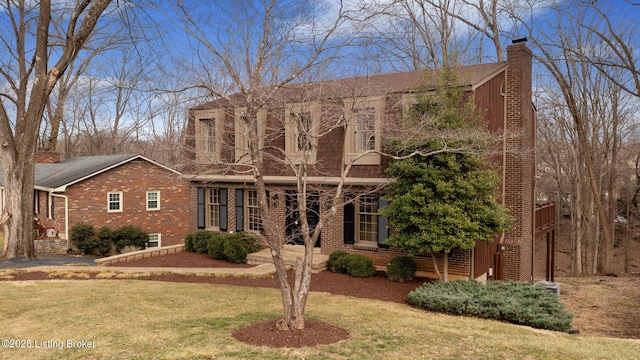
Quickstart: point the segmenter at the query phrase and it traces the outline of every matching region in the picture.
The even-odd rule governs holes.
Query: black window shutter
[[[197,190],[197,226],[200,230],[201,229],[205,228],[205,189],[202,187],[198,187]]]
[[[379,215],[378,218],[378,245],[385,247],[389,246],[384,243],[389,236],[388,221],[388,217]],[[388,207],[388,201],[382,199],[382,195],[379,199],[379,208]]]
[[[236,189],[235,192],[235,196],[236,218],[236,230],[237,232],[241,231],[244,231],[244,221],[243,217],[244,213],[243,190],[244,189]]]
[[[354,203],[348,203],[343,206],[344,230],[344,240],[343,240],[345,244],[354,244],[355,240],[355,207]],[[351,197],[347,195],[345,197],[345,201],[349,201]]]
[[[228,229],[228,202],[227,189],[225,188],[221,188],[220,190],[219,188],[220,202],[220,230],[223,231],[227,231]]]
[[[54,198],[55,197],[51,196],[51,211],[50,218],[53,219],[54,219],[54,211],[55,207],[54,202]]]
[[[50,217],[50,208],[49,204],[50,200],[50,197],[47,193],[46,200],[46,205],[45,203],[46,208],[45,211],[45,215],[48,217]]]

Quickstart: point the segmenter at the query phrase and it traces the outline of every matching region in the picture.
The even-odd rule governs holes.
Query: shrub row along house
[[[60,154],[52,152],[38,152],[36,156],[36,177],[34,193],[34,219],[35,245],[37,253],[66,253],[72,246],[69,241],[70,230],[75,224],[86,223],[97,228],[105,226],[115,229],[124,225],[133,225],[138,226],[149,235],[149,247],[181,244],[187,232],[189,223],[188,184],[181,178],[179,172],[139,155],[118,155],[77,157],[60,161]],[[0,175],[0,210],[4,199],[2,178]]]
[[[297,187],[299,180],[291,164],[305,164],[307,168],[307,219],[312,228],[319,220],[320,210],[335,207],[336,214],[326,222],[316,245],[324,255],[339,250],[367,255],[378,266],[385,266],[399,251],[383,243],[389,235],[388,219],[378,215],[378,209],[385,205],[382,195],[389,180],[384,174],[390,159],[384,155],[384,142],[389,124],[394,124],[406,109],[417,102],[417,93],[423,89],[432,90],[439,85],[440,70],[405,72],[290,86],[278,90],[257,113],[257,131],[266,164],[263,168],[269,206],[269,216],[262,216],[258,204],[258,193],[249,161],[249,145],[245,123],[247,101],[239,94],[195,107],[189,113],[187,146],[192,165],[182,171],[191,181],[190,198],[192,211],[189,228],[225,232],[248,231],[260,233],[265,221],[275,221],[287,243],[300,244]],[[453,277],[526,280],[532,280],[535,147],[535,109],[532,103],[532,56],[523,41],[508,46],[506,62],[472,65],[453,69],[464,92],[473,97],[476,107],[492,133],[500,135],[497,154],[490,157],[498,166],[501,177],[500,197],[516,221],[506,234],[498,234],[492,243],[479,242],[473,250],[461,250],[449,255],[449,274]],[[433,272],[432,258],[426,254],[416,257],[420,271]],[[337,186],[344,186],[343,201],[338,205],[331,200]]]

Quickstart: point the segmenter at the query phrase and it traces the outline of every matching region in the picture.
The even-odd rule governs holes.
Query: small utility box
[[[559,297],[560,295],[560,287],[558,283],[549,281],[539,281],[534,284],[539,285],[544,287],[548,290],[555,294]]]

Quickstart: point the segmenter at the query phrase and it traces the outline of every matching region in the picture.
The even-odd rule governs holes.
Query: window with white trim
[[[123,210],[123,193],[121,192],[109,192],[107,193],[108,201],[108,212],[122,212]]]
[[[381,151],[381,134],[382,122],[385,116],[385,103],[386,99],[383,95],[358,99],[349,99],[344,101],[345,109],[346,128],[345,145],[345,164],[352,163],[356,165],[379,165],[381,158],[378,152]]]
[[[147,211],[160,210],[160,192],[158,191],[148,191],[146,194],[146,207]]]
[[[161,234],[159,233],[152,233],[154,234],[149,234],[149,240],[146,247],[148,248],[161,247]]]

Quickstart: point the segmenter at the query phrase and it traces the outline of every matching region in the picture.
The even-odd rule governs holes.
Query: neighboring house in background
[[[38,152],[36,156],[36,175],[34,195],[34,204],[35,216],[43,228],[48,230],[42,238],[36,240],[36,253],[65,253],[71,245],[68,239],[69,230],[76,224],[81,222],[93,225],[97,230],[104,225],[114,229],[124,225],[136,225],[149,234],[149,247],[173,245],[182,243],[187,232],[189,223],[189,184],[181,176],[179,172],[139,155],[118,155],[77,157],[59,161],[60,157],[58,153],[48,152]],[[3,184],[0,176],[0,199],[3,199]]]
[[[266,157],[265,180],[269,193],[270,208],[283,225],[282,236],[287,238],[298,225],[296,209],[296,178],[283,162],[286,154],[287,161],[299,161],[302,147],[307,146],[309,162],[314,164],[309,180],[315,186],[328,188],[336,185],[342,168],[351,161],[355,161],[346,181],[349,189],[345,197],[367,192],[388,182],[384,172],[390,160],[378,154],[358,155],[369,150],[383,150],[384,124],[396,120],[416,99],[417,89],[433,89],[439,85],[439,70],[396,73],[292,86],[281,91],[278,99],[258,112],[258,121],[262,144],[276,161]],[[449,256],[449,273],[451,277],[495,279],[532,280],[533,269],[534,180],[535,172],[535,109],[532,103],[532,52],[521,42],[508,46],[508,61],[455,68],[464,91],[469,95],[473,94],[476,106],[492,132],[503,135],[497,148],[501,151],[491,159],[498,165],[502,181],[500,195],[515,220],[512,229],[491,243],[479,242],[472,251],[456,251]],[[239,128],[242,105],[233,106],[222,99],[191,108],[189,115],[187,144],[194,166],[182,171],[191,178],[191,230],[202,228],[220,232],[247,231],[260,232],[260,219],[253,179],[242,165],[247,160],[246,143]],[[381,192],[358,196],[355,202],[338,207],[336,215],[324,226],[318,246],[325,255],[337,250],[365,254],[380,268],[402,252],[383,244],[389,233],[387,219],[377,214],[378,207],[384,206]],[[315,128],[324,122],[343,121],[344,125],[306,143],[299,138],[299,132],[289,119],[293,115],[304,117],[303,127]],[[433,273],[433,265],[430,255],[415,257],[421,272]],[[310,193],[310,209],[317,209],[328,200]],[[302,93],[313,94],[301,103]],[[315,220],[310,216],[311,226]]]

